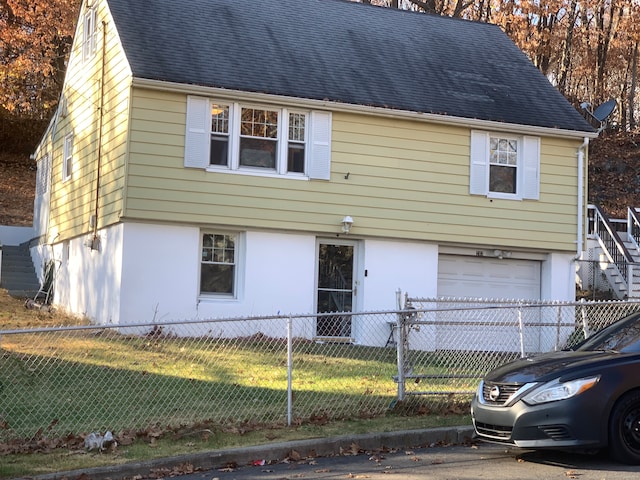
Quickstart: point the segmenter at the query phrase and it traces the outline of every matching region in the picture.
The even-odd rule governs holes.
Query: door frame
[[[314,300],[313,311],[317,314],[318,304],[318,286],[319,264],[319,252],[321,244],[338,245],[345,245],[353,247],[353,273],[352,296],[352,312],[356,312],[361,311],[362,307],[364,270],[363,267],[363,257],[364,253],[363,242],[359,240],[339,238],[323,237],[316,237],[314,265]],[[352,323],[352,336],[356,335],[356,329]]]

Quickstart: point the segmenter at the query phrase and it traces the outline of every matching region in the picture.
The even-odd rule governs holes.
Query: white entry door
[[[355,272],[356,242],[332,241],[318,241],[317,270],[317,286],[316,309],[317,313],[348,312],[353,311],[354,299],[357,292],[355,286],[356,277]],[[351,315],[332,315],[330,316],[319,316],[316,325],[316,337],[352,337]]]

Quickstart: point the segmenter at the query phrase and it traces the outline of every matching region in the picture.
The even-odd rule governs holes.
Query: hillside
[[[19,226],[32,226],[36,173],[35,162],[30,160],[28,155],[9,154],[0,152],[0,225]]]
[[[627,207],[640,207],[640,130],[633,133],[604,133],[590,144],[589,167],[589,203],[600,204],[612,217],[625,218]],[[27,226],[32,225],[34,195],[36,175],[35,162],[29,160],[27,155],[20,156],[0,153],[0,225]]]
[[[601,137],[591,142],[589,153],[589,202],[600,205],[609,215],[615,218],[626,218],[627,207],[640,207],[640,130],[633,133],[602,133]]]

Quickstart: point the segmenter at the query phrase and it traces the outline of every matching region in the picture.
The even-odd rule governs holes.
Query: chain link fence
[[[93,431],[139,431],[151,428],[170,430],[200,425],[247,430],[266,425],[296,425],[308,422],[319,423],[337,419],[381,417],[393,409],[404,414],[433,411],[464,412],[481,376],[493,367],[524,354],[533,354],[569,346],[614,320],[640,308],[635,302],[589,302],[565,304],[518,304],[502,302],[406,298],[403,309],[396,311],[230,319],[153,324],[48,328],[25,330],[0,330],[0,441],[86,434]],[[460,410],[450,410],[452,405],[461,405]]]
[[[483,375],[489,370],[516,358],[569,348],[614,321],[640,309],[640,301],[576,302],[539,302],[531,303],[508,300],[464,299],[431,299],[406,297],[405,313],[399,316],[399,357],[404,368],[398,369],[398,399],[402,400],[412,396],[429,396],[432,404],[441,404],[461,398],[470,399]]]

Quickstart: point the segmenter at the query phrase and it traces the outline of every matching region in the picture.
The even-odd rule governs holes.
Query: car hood
[[[619,357],[619,353],[600,351],[563,351],[544,354],[533,357],[528,357],[505,364],[489,372],[485,377],[486,381],[501,383],[524,383],[548,381],[561,375],[563,376],[578,375],[613,357]]]

